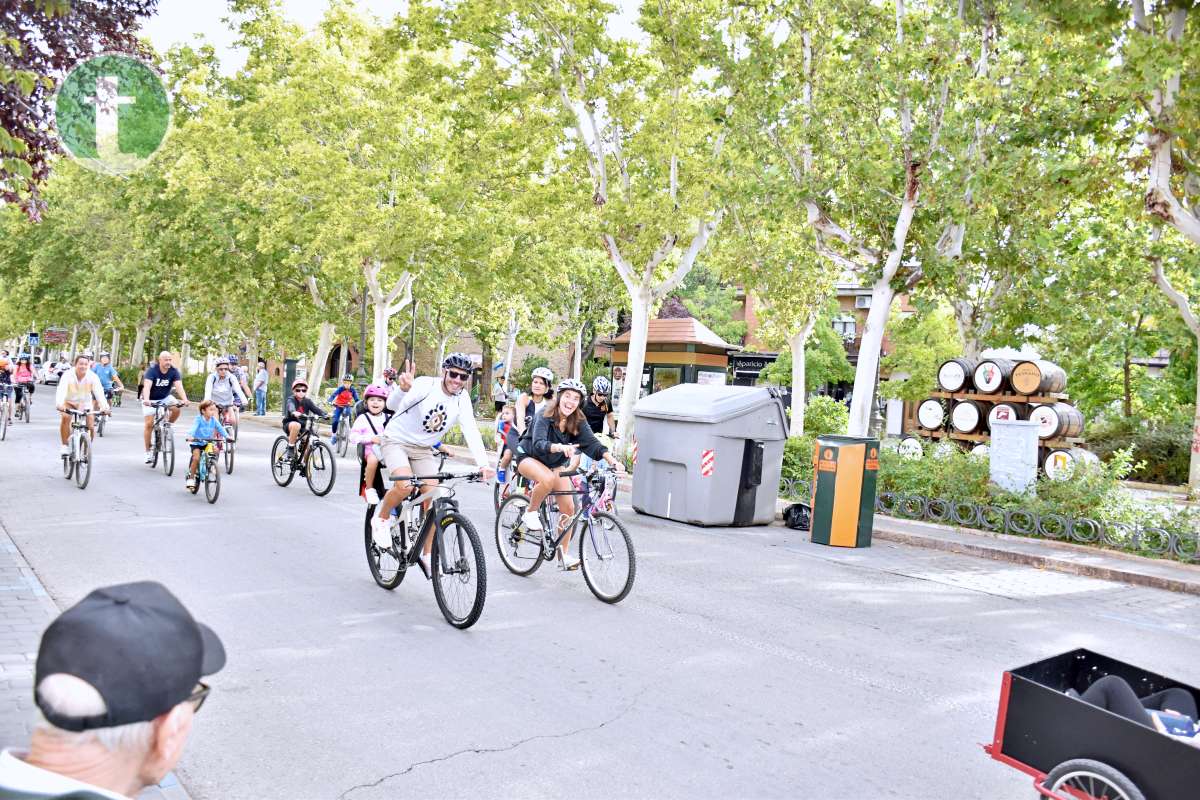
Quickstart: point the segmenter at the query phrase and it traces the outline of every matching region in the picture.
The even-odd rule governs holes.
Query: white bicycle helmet
[[[611,386],[609,379],[603,376],[597,376],[592,383],[592,387],[594,392],[601,395],[606,395],[610,392]]]
[[[548,387],[551,385],[554,377],[552,371],[546,367],[538,367],[533,370],[531,378],[542,378]]]
[[[578,392],[581,398],[586,397],[586,387],[582,382],[571,378],[565,378],[558,384],[557,391],[560,393],[566,390],[572,390]]]

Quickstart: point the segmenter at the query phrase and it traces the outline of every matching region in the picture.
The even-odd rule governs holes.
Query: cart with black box
[[[1125,679],[1140,698],[1174,686],[1186,690],[1200,701],[1200,691],[1185,684],[1085,649],[1077,649],[1004,672],[993,741],[983,747],[991,757],[1031,776],[1039,798],[1058,800],[1181,800],[1200,797],[1200,748],[1087,702],[1077,697],[1102,676],[1115,675]]]

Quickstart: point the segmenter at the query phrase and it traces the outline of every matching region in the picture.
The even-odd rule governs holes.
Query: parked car
[[[50,385],[56,385],[59,381],[60,377],[68,368],[67,362],[58,362],[50,361],[42,371],[41,377],[43,384]]]

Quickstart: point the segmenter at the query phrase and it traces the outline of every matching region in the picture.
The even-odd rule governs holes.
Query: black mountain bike
[[[297,472],[303,473],[312,492],[317,496],[326,496],[332,489],[336,479],[336,461],[332,449],[320,439],[315,423],[319,416],[312,414],[305,414],[300,417],[301,428],[291,459],[287,457],[288,440],[286,434],[277,438],[272,448],[271,457],[272,476],[277,484],[282,487],[288,486]]]
[[[497,515],[495,526],[496,545],[501,558],[508,570],[520,576],[532,575],[543,562],[554,558],[556,549],[568,531],[573,531],[573,541],[578,542],[582,570],[587,586],[598,599],[608,603],[619,603],[631,590],[636,574],[636,557],[631,538],[621,522],[608,512],[597,510],[596,502],[606,496],[606,482],[610,479],[601,471],[594,468],[585,473],[577,470],[562,476],[585,475],[586,491],[552,491],[538,511],[543,531],[529,531],[521,520],[529,505],[528,496],[513,494],[504,501]],[[574,515],[560,525],[560,513],[548,510],[554,496],[574,496],[577,509]]]
[[[156,467],[161,456],[164,473],[169,477],[173,474],[175,459],[175,452],[172,429],[172,425],[167,414],[167,408],[176,404],[173,398],[169,397],[159,401],[153,401],[149,404],[155,409],[151,440],[152,458],[150,465],[152,469]]]
[[[365,548],[372,577],[381,588],[393,590],[401,583],[409,566],[415,564],[424,572],[425,568],[418,558],[428,538],[433,536],[430,571],[424,575],[433,581],[435,599],[447,622],[456,628],[465,629],[474,624],[481,615],[485,601],[487,577],[482,545],[474,526],[459,510],[453,487],[444,483],[458,479],[481,480],[479,471],[463,474],[444,471],[445,456],[437,474],[395,479],[412,487],[410,495],[395,511],[391,521],[391,546],[381,549],[374,541],[370,524],[377,506],[368,506],[364,523]],[[437,480],[439,485],[423,495],[420,489],[423,480]],[[422,501],[430,501],[429,511],[423,509]]]
[[[239,422],[229,424],[225,422],[226,413],[231,406],[218,406],[218,416],[221,420],[223,425],[231,432],[233,438],[221,440],[217,448],[223,452],[226,474],[232,474],[236,450],[236,441],[239,435],[240,421],[240,416],[238,417]]]

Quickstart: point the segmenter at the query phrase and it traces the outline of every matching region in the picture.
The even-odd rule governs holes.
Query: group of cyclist
[[[6,413],[10,422],[15,409],[24,405],[27,398],[32,396],[37,377],[30,355],[22,354],[14,360],[8,350],[0,349],[0,394],[12,401],[6,404]]]

